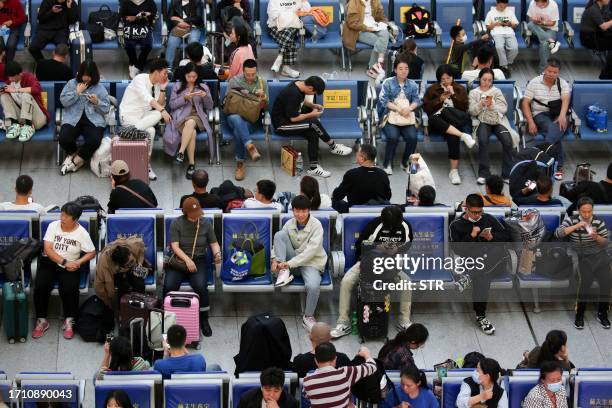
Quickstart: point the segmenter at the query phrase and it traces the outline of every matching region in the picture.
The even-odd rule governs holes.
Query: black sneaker
[[[211,337],[212,335],[212,330],[207,319],[205,320],[201,320],[200,322],[200,326],[202,334],[205,337]]]
[[[178,152],[175,157],[175,161],[178,163],[183,163],[184,161],[184,153]]]
[[[186,179],[191,180],[195,171],[195,167],[194,165],[190,165],[187,167],[186,174]]]
[[[576,314],[575,318],[574,325],[576,329],[580,330],[584,329],[584,316],[581,314]]]
[[[597,320],[601,325],[604,329],[610,329],[611,325],[610,321],[608,318],[607,313],[598,313],[597,316]]]

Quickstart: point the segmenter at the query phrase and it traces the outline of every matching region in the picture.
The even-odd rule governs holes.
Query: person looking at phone
[[[508,0],[496,0],[496,6],[491,8],[487,13],[485,19],[485,24],[490,33],[493,38],[499,59],[499,65],[508,72],[519,52],[515,29],[520,24],[515,13],[515,7],[508,7]]]
[[[129,75],[132,80],[143,71],[149,55],[153,46],[153,32],[154,24],[158,16],[158,12],[156,4],[153,0],[122,0],[119,2],[120,8],[119,13],[124,25],[124,32],[125,50],[129,60]],[[140,53],[136,53],[139,47]]]
[[[465,378],[461,386],[456,402],[456,408],[470,408],[484,405],[488,408],[508,408],[508,396],[505,390],[499,386],[498,382],[501,372],[500,364],[495,360],[491,358],[483,358],[478,363],[476,368],[470,377]]]
[[[70,67],[65,63],[70,51],[67,45],[62,43],[56,46],[53,52],[52,58],[38,61],[36,65],[36,75],[39,81],[59,81],[64,82],[69,81],[75,77]]]
[[[99,83],[100,75],[96,63],[90,60],[85,60],[79,67],[76,78],[69,81],[62,90],[60,97],[60,101],[64,108],[59,138],[60,145],[66,154],[66,157],[59,172],[63,175],[78,171],[93,155],[100,145],[106,126],[106,116],[110,109],[110,101],[108,93],[105,87]],[[78,147],[77,139],[82,135],[85,143]]]
[[[581,197],[577,203],[578,214],[567,215],[562,223],[555,232],[556,238],[569,240],[578,255],[579,266],[578,270],[579,276],[576,302],[577,302],[574,326],[578,329],[584,329],[584,315],[588,301],[598,302],[597,321],[606,329],[610,329],[610,322],[608,318],[608,310],[611,298],[612,280],[612,274],[609,256],[607,252],[609,232],[604,220],[593,214],[593,200],[588,197]],[[599,289],[591,289],[594,279],[598,282]]]
[[[165,151],[170,154],[175,155],[175,161],[183,164],[186,152],[188,163],[186,174],[186,178],[191,180],[195,171],[195,161],[196,139],[197,133],[205,131],[208,135],[208,145],[211,158],[215,157],[214,140],[211,126],[208,120],[208,114],[214,108],[210,90],[206,84],[198,82],[198,72],[195,64],[189,63],[184,68],[182,76],[178,78],[180,82],[173,86],[170,98],[170,108],[173,121],[165,128],[164,141]]]
[[[300,403],[288,392],[284,390],[285,380],[285,374],[282,369],[275,367],[269,367],[262,371],[260,377],[261,387],[252,389],[242,394],[238,403],[237,408],[298,408]]]
[[[503,245],[481,245],[485,243],[501,243],[510,241],[510,234],[497,218],[492,215],[483,212],[484,202],[481,194],[469,194],[465,200],[465,212],[449,225],[451,246],[452,251],[457,255],[464,258],[480,259],[482,267],[469,269],[466,267],[465,272],[455,277],[455,283],[459,291],[463,291],[466,287],[473,285],[472,302],[477,324],[485,334],[492,335],[495,331],[495,327],[486,317],[486,313],[491,281],[505,270],[508,255]]]
[[[124,337],[115,337],[111,334],[109,334],[103,348],[104,353],[101,366],[96,376],[96,380],[102,380],[105,373],[123,371],[143,371],[150,370],[151,366],[149,362],[138,356],[133,356],[132,347],[130,340]]]
[[[43,59],[42,51],[48,43],[53,43],[56,45],[69,43],[69,26],[76,23],[79,18],[79,10],[77,4],[72,0],[43,0],[38,10],[38,23],[37,30],[34,34],[28,49],[33,58],[38,62]]]
[[[552,198],[553,188],[553,183],[550,177],[542,173],[535,182],[536,186],[536,194],[522,198],[516,201],[517,205],[528,206],[563,206],[563,204],[558,198]]]
[[[182,325],[175,324],[168,328],[166,337],[162,340],[164,352],[164,358],[160,360],[155,361],[153,368],[161,373],[164,379],[171,379],[172,373],[179,372],[183,373],[196,372],[202,372],[206,371],[206,362],[204,356],[199,353],[189,353],[186,348],[186,340],[187,334],[185,329]]]
[[[559,49],[561,44],[557,40],[559,28],[560,12],[556,0],[531,0],[526,14],[529,20],[527,27],[539,41],[539,61],[538,72],[540,73],[544,71],[547,61],[551,54],[555,54]]]
[[[439,408],[440,404],[434,394],[428,387],[426,375],[414,365],[410,365],[403,368],[400,375],[400,384],[395,385],[395,390],[388,393],[386,399],[380,403],[380,408]]]

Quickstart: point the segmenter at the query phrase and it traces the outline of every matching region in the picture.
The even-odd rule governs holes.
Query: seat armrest
[[[261,40],[262,30],[261,25],[259,21],[255,21],[254,24],[254,31],[257,45],[261,45]]]
[[[436,40],[435,40],[437,44],[441,44],[441,40],[442,30],[440,26],[437,21],[435,21],[433,22],[434,26],[435,36]]]
[[[125,47],[124,27],[124,25],[122,21],[120,21],[118,25],[117,32],[117,40],[119,45],[123,48]]]
[[[165,46],[167,45],[168,35],[168,27],[166,22],[164,18],[161,23],[161,29],[162,45]]]

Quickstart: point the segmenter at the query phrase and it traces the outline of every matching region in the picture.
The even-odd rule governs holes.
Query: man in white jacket
[[[300,72],[290,67],[296,63],[297,52],[296,39],[302,26],[302,22],[298,15],[298,11],[306,11],[310,10],[310,3],[306,0],[270,0],[267,11],[268,17],[267,25],[269,34],[279,45],[279,53],[272,66],[271,70],[287,77],[296,78],[300,77]]]
[[[289,284],[293,279],[293,274],[299,275],[303,278],[306,291],[306,302],[303,319],[303,326],[309,333],[316,321],[314,315],[320,291],[321,274],[327,265],[327,255],[323,247],[324,231],[321,222],[310,214],[311,203],[307,197],[300,195],[292,200],[291,204],[294,218],[290,219],[279,232],[275,234],[273,249],[271,256],[272,262],[272,272],[279,275],[274,286],[279,287]]]

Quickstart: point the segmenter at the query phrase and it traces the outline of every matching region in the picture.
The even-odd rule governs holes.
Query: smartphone
[[[536,182],[533,182],[533,181],[529,183],[529,187],[531,190],[535,190],[537,187],[537,186]]]

